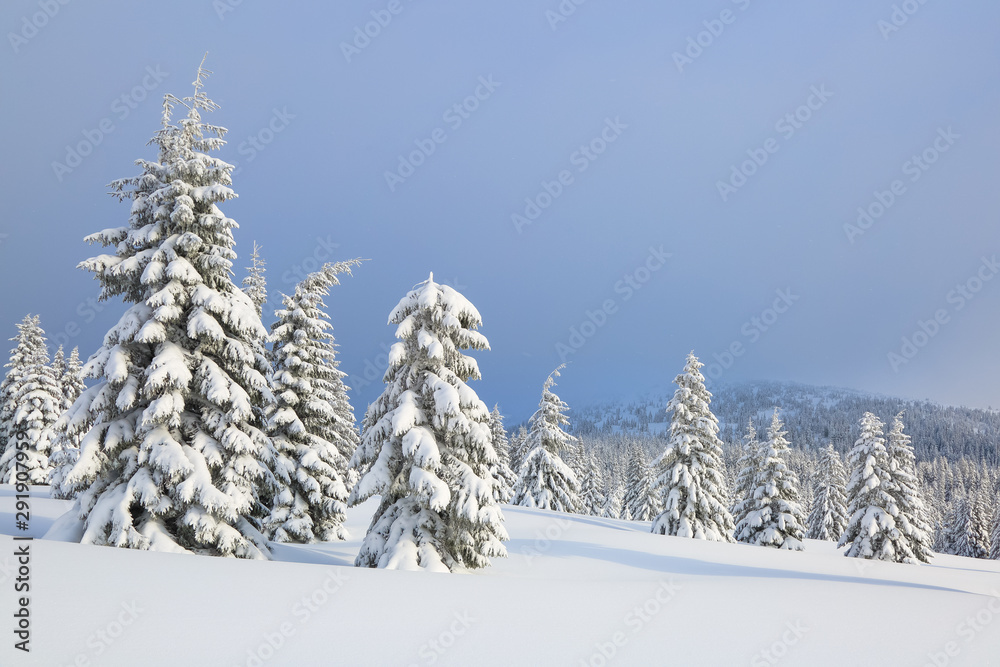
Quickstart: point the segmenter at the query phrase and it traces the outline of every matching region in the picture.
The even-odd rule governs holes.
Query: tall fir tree
[[[562,458],[575,446],[576,439],[562,428],[570,423],[563,413],[570,408],[552,390],[563,364],[550,374],[544,383],[539,408],[530,419],[530,429],[525,444],[526,454],[518,472],[512,504],[566,512],[578,512],[580,505],[580,484],[575,474]]]
[[[743,543],[789,550],[803,550],[805,516],[799,500],[797,475],[784,462],[790,446],[777,408],[775,408],[765,441],[760,443],[757,458],[759,465],[750,496],[752,502],[744,518],[735,528],[735,539]]]
[[[838,541],[847,526],[846,479],[846,472],[839,455],[830,442],[823,450],[819,463],[819,474],[811,512],[808,521],[809,528],[806,538],[811,539],[833,541]]]
[[[892,492],[893,482],[890,460],[883,435],[883,424],[873,413],[865,412],[860,421],[860,434],[847,459],[852,473],[847,487],[848,509],[848,524],[838,543],[840,547],[848,546],[845,556],[858,558],[899,562],[917,562],[916,558],[909,549],[909,541],[897,526],[896,518],[899,514],[898,506]]]
[[[349,273],[361,260],[325,264],[298,284],[291,296],[285,296],[271,333],[273,369],[272,385],[275,401],[268,409],[268,431],[278,455],[275,471],[284,489],[274,498],[270,515],[265,524],[265,533],[277,541],[306,543],[347,539],[343,525],[349,492],[347,482],[348,462],[359,442],[354,414],[336,355],[336,346],[323,297],[328,295],[330,286],[339,284],[338,274]]]
[[[741,456],[737,463],[738,471],[732,493],[732,507],[731,511],[735,526],[744,522],[748,514],[756,509],[756,501],[753,494],[756,489],[755,480],[761,466],[759,461],[760,445],[757,432],[752,419],[750,419],[743,439]]]
[[[265,262],[260,255],[261,247],[254,240],[251,258],[251,264],[247,269],[247,275],[242,282],[244,292],[254,305],[259,318],[263,316],[263,308],[268,299]]]
[[[350,465],[365,472],[349,499],[354,505],[375,495],[382,496],[355,564],[364,567],[452,571],[460,567],[475,568],[489,566],[491,557],[505,557],[503,517],[493,493],[496,482],[489,470],[499,462],[492,444],[488,409],[466,382],[480,377],[477,361],[462,350],[489,350],[488,341],[478,330],[483,320],[473,305],[453,288],[435,283],[432,275],[406,295],[390,314],[389,322],[397,325],[397,341],[391,348],[384,392],[369,408],[365,417],[362,440]]]
[[[661,492],[663,512],[653,521],[652,533],[728,542],[732,541],[733,519],[726,505],[727,495],[721,442],[718,437],[718,420],[710,410],[711,394],[706,388],[704,377],[700,371],[703,365],[691,351],[687,357],[683,372],[674,378],[678,388],[666,408],[671,417],[668,446],[653,466],[660,472],[655,485]]]
[[[587,468],[582,480],[580,498],[581,512],[593,516],[602,516],[607,502],[603,489],[604,485],[604,479],[596,458],[593,454],[586,454]]]
[[[115,250],[80,263],[101,282],[103,301],[120,295],[129,307],[85,367],[85,375],[98,381],[78,399],[68,414],[68,433],[93,425],[82,439],[80,457],[63,484],[77,495],[84,543],[251,558],[269,558],[267,547],[258,530],[276,486],[272,470],[274,452],[256,407],[272,400],[268,387],[270,371],[264,345],[267,335],[252,301],[232,281],[235,221],[225,216],[218,205],[237,196],[230,186],[233,166],[207,153],[223,147],[226,129],[204,123],[202,113],[218,109],[202,89],[209,71],[200,66],[190,98],[165,97],[161,127],[150,143],[158,147],[157,159],[136,161],[143,173],[111,184],[118,199],[132,201],[128,226],[105,230],[87,238]],[[177,106],[188,110],[178,122],[172,117]]]
[[[6,445],[0,460],[0,483],[9,484],[22,481],[36,485],[46,485],[52,469],[49,458],[55,442],[53,427],[63,408],[63,393],[54,369],[50,366],[46,340],[38,317],[28,315],[18,325],[17,344],[11,354],[10,371],[2,389],[3,405],[1,409]]]
[[[513,487],[516,482],[516,476],[510,466],[510,452],[508,436],[503,425],[503,416],[500,412],[497,404],[490,414],[490,425],[493,443],[498,459],[497,464],[492,467],[491,471],[497,483],[494,494],[499,503],[508,503],[513,495]]]
[[[930,562],[932,555],[932,530],[929,524],[922,492],[916,475],[915,458],[910,436],[904,433],[903,412],[894,416],[888,436],[887,448],[892,479],[889,492],[895,500],[898,511],[896,518],[897,527],[909,542],[909,550],[914,558],[922,562]]]
[[[653,471],[643,448],[638,445],[633,445],[630,449],[628,463],[626,469],[626,487],[623,501],[628,510],[632,521],[650,521],[658,515],[660,510],[655,496]]]

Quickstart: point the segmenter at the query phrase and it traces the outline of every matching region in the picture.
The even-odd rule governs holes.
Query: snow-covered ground
[[[0,485],[0,613],[6,620],[0,665],[80,666],[95,665],[181,665],[193,667],[262,667],[266,665],[569,665],[878,665],[1000,665],[1000,562],[938,556],[932,565],[915,566],[865,562],[842,557],[831,543],[808,541],[802,553],[652,535],[647,524],[504,506],[510,556],[484,571],[459,575],[350,568],[373,509],[371,502],[348,513],[352,541],[308,546],[276,546],[277,562],[246,561],[97,547],[47,540],[31,542],[31,654],[13,650],[15,559],[13,489]],[[70,503],[33,497],[30,535],[42,537]]]

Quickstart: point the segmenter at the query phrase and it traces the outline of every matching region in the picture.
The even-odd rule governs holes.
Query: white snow
[[[607,665],[933,665],[931,655],[949,665],[997,665],[1000,642],[1000,562],[938,555],[929,566],[845,559],[831,542],[805,540],[806,551],[794,552],[649,534],[649,524],[505,506],[509,557],[471,575],[351,568],[377,499],[347,511],[349,541],[302,545],[274,545],[276,561],[268,562],[120,549],[44,540],[32,542],[32,651],[28,656],[12,648],[12,640],[0,643],[0,665],[67,666],[83,655],[89,664],[114,667],[152,664],[234,666],[317,665],[602,665],[600,649],[616,652]],[[13,609],[13,489],[0,486],[0,612],[9,619]],[[47,489],[33,487],[31,534],[40,538],[71,503],[46,499]]]

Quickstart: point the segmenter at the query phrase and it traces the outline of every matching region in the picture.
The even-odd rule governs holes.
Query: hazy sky
[[[857,3],[600,1],[492,2],[406,0],[322,3],[223,0],[167,3],[4,0],[0,8],[5,43],[0,48],[0,201],[0,328],[7,339],[24,313],[39,313],[49,337],[91,354],[124,309],[120,301],[94,304],[99,286],[74,265],[97,251],[81,241],[86,234],[127,223],[128,208],[105,194],[110,180],[135,174],[134,159],[156,157],[146,143],[158,126],[162,94],[187,95],[202,53],[209,50],[207,93],[223,107],[209,119],[231,130],[221,157],[240,166],[226,213],[236,220],[241,267],[254,240],[262,244],[273,292],[292,289],[298,271],[317,268],[321,259],[371,258],[327,300],[359,416],[378,391],[393,330],[385,321],[396,301],[432,271],[479,307],[493,351],[476,354],[485,378],[473,386],[490,405],[498,401],[514,422],[531,414],[550,369],[569,360],[557,391],[571,404],[628,394],[671,381],[693,348],[719,382],[766,378],[844,386],[955,404],[1000,407],[1000,278],[998,158],[1000,154],[1000,6],[993,2]]]

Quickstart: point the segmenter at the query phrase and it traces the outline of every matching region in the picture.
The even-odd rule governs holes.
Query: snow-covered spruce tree
[[[622,485],[618,483],[611,484],[606,492],[606,501],[601,513],[601,517],[617,519],[622,518],[623,509],[622,508],[624,491]]]
[[[602,516],[607,502],[603,489],[604,485],[604,478],[596,458],[593,454],[586,455],[587,469],[582,479],[580,496],[581,512],[593,516]]]
[[[846,485],[846,472],[839,456],[831,443],[823,449],[819,464],[819,473],[811,512],[808,521],[809,528],[806,538],[811,539],[833,541],[838,541],[847,525],[847,506],[845,493]]]
[[[975,493],[975,499],[973,506],[974,525],[977,532],[977,543],[980,547],[982,553],[981,558],[989,558],[991,539],[990,535],[993,516],[986,502],[986,491],[981,490]]]
[[[909,541],[898,528],[896,521],[899,511],[896,501],[891,492],[893,486],[891,464],[883,435],[883,423],[872,413],[866,412],[860,420],[860,435],[848,456],[851,475],[847,488],[848,510],[848,524],[839,541],[839,547],[848,546],[845,556],[899,562],[917,562],[909,548]]]
[[[63,408],[63,394],[54,370],[50,365],[45,336],[37,316],[26,316],[18,326],[17,346],[12,352],[9,376],[11,380],[4,388],[3,426],[6,437],[6,447],[0,459],[0,483],[9,484],[26,479],[29,484],[46,485],[52,468],[49,459],[54,442],[53,427]]]
[[[265,262],[260,255],[260,247],[254,240],[251,258],[251,264],[247,269],[247,275],[242,282],[244,292],[251,300],[255,307],[259,317],[263,316],[263,307],[268,299]]]
[[[577,479],[582,484],[582,480],[588,468],[588,457],[587,453],[584,449],[582,443],[579,439],[574,438],[574,440],[568,443],[566,453],[563,457],[565,463],[570,467]]]
[[[59,419],[53,427],[54,443],[49,460],[51,467],[49,481],[52,497],[62,499],[70,499],[74,497],[70,490],[62,487],[67,474],[79,458],[79,446],[85,429],[79,429],[71,436],[67,431],[67,419]],[[63,395],[61,414],[66,414],[86,388],[83,378],[83,366],[80,360],[78,348],[73,349],[68,359],[59,360],[63,350],[61,345],[53,361],[52,367],[58,379]]]
[[[990,552],[989,543],[984,541],[981,528],[977,524],[977,519],[975,509],[976,499],[971,495],[965,495],[956,501],[946,532],[945,540],[950,554],[972,558],[987,558]]]
[[[738,472],[732,492],[732,507],[731,511],[735,525],[739,525],[756,506],[754,492],[756,488],[755,481],[760,465],[759,459],[760,445],[757,432],[750,418],[743,440],[742,454],[737,464]]]
[[[914,558],[922,562],[930,562],[932,555],[932,530],[927,519],[927,514],[919,482],[916,476],[915,458],[909,435],[904,434],[903,413],[899,413],[893,419],[888,437],[887,447],[892,481],[889,492],[895,498],[898,511],[895,524],[909,542],[909,549]]]
[[[16,342],[15,347],[11,350],[8,363],[4,366],[7,370],[0,385],[0,461],[6,452],[8,438],[7,429],[11,422],[17,403],[13,400],[11,388],[15,383],[20,381],[31,362],[31,358],[34,353],[30,345],[27,332],[33,325],[37,325],[37,318],[28,314],[17,327],[18,334],[9,340]],[[0,480],[5,476],[5,468],[0,467]]]
[[[753,503],[743,520],[735,528],[735,540],[744,543],[790,550],[803,550],[805,515],[799,502],[798,480],[794,472],[786,465],[785,458],[789,448],[785,430],[776,407],[764,442],[760,443],[757,458],[760,466],[754,478]]]
[[[503,416],[496,404],[490,414],[490,424],[493,445],[498,459],[498,463],[491,468],[491,472],[497,483],[494,493],[495,498],[501,503],[509,502],[513,494],[513,487],[516,482],[516,476],[510,466],[509,440],[503,424]]]
[[[550,374],[544,384],[539,408],[530,419],[530,430],[525,444],[526,454],[518,472],[512,504],[568,512],[578,512],[580,505],[580,484],[574,473],[562,458],[577,440],[562,428],[570,423],[563,413],[570,408],[551,390],[564,365],[560,365]]]
[[[527,452],[528,431],[524,424],[521,424],[516,432],[512,434],[509,441],[510,461],[510,466],[516,477],[516,473],[525,459]]]
[[[350,465],[366,472],[352,492],[350,502],[356,504],[378,494],[382,496],[355,564],[364,567],[453,571],[459,567],[476,568],[489,566],[491,557],[505,557],[503,517],[493,493],[496,482],[489,470],[499,461],[492,444],[488,409],[466,382],[480,377],[478,363],[461,350],[489,350],[487,339],[476,330],[481,326],[481,315],[467,299],[451,287],[435,283],[432,276],[409,292],[390,313],[389,322],[398,325],[384,380],[387,388],[366,412],[362,440]]]
[[[225,129],[203,123],[200,113],[218,109],[202,90],[208,71],[200,67],[191,98],[165,97],[161,128],[150,142],[158,148],[156,161],[138,160],[141,175],[112,183],[116,197],[133,201],[128,226],[105,230],[87,238],[115,250],[80,263],[102,283],[102,300],[120,295],[129,307],[85,366],[85,375],[98,381],[78,399],[68,414],[69,433],[94,423],[81,442],[80,458],[63,485],[77,493],[84,543],[249,558],[268,558],[268,550],[258,530],[276,486],[272,470],[274,453],[257,408],[272,399],[268,386],[270,371],[264,346],[267,334],[251,300],[232,282],[234,220],[227,218],[217,205],[237,196],[230,187],[233,166],[206,154],[224,145]],[[187,116],[175,122],[172,116],[176,106],[187,107]]]
[[[994,511],[990,541],[990,551],[989,558],[995,560],[1000,560],[1000,510],[996,509]]]
[[[646,457],[645,451],[640,445],[632,445],[626,470],[626,488],[623,502],[628,509],[631,520],[640,521],[649,521],[656,517],[660,510],[655,496],[653,471]]]
[[[699,369],[703,366],[691,351],[687,357],[683,372],[674,378],[678,387],[666,409],[671,416],[668,446],[653,466],[659,473],[655,488],[661,492],[663,511],[653,522],[652,533],[719,541],[732,542],[733,520],[727,506],[721,442],[718,437],[718,421],[710,409],[711,395],[705,387],[704,378]]]
[[[275,472],[284,487],[274,499],[270,515],[265,523],[265,533],[276,541],[306,543],[347,539],[343,524],[350,489],[347,483],[348,462],[359,442],[354,414],[339,365],[324,298],[331,286],[339,284],[337,274],[348,273],[361,262],[356,260],[326,264],[298,284],[292,296],[283,296],[283,308],[276,312],[277,319],[271,331],[273,369],[272,390],[276,401],[267,408],[268,431],[278,455]]]

